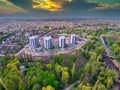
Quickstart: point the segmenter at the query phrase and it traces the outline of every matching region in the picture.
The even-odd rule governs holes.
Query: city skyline
[[[120,18],[120,1],[118,0],[0,0],[0,15],[16,16],[19,15],[29,16],[46,17],[75,17],[73,18],[79,17],[96,18]]]

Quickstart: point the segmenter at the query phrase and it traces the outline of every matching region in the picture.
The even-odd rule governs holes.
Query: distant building
[[[61,48],[65,48],[66,46],[66,40],[65,36],[60,36],[59,39],[59,47]]]
[[[23,65],[19,67],[21,71],[26,71],[27,69],[27,67],[26,69],[24,65]]]
[[[30,33],[28,32],[26,32],[25,35],[25,37],[29,38],[30,37]]]
[[[49,49],[51,49],[53,46],[52,41],[52,37],[51,36],[47,36],[45,37],[44,38],[44,48]]]
[[[76,44],[76,35],[75,34],[71,34],[70,39],[70,44]]]
[[[29,37],[29,43],[31,48],[38,48],[40,46],[39,42],[39,38],[36,34],[36,36],[33,36]]]

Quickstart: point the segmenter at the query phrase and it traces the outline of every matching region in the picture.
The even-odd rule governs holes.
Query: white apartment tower
[[[60,36],[59,39],[59,47],[61,48],[65,48],[66,44],[66,40],[65,36]]]
[[[76,42],[76,35],[75,34],[71,34],[70,39],[70,44],[75,44]]]
[[[51,49],[53,45],[52,44],[52,37],[51,36],[47,36],[45,37],[44,38],[44,48],[49,49]]]
[[[40,46],[39,41],[39,36],[36,35],[34,36],[29,37],[29,43],[31,48],[35,48],[34,49],[39,47]]]

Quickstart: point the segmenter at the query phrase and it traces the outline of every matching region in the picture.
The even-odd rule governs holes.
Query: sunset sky
[[[58,16],[75,16],[75,17],[79,16],[98,17],[120,17],[120,0],[0,0],[0,14],[6,14],[10,15],[19,14],[24,14],[28,15],[32,14],[40,16]]]

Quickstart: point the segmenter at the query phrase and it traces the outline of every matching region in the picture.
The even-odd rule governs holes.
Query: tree
[[[66,85],[68,83],[70,76],[68,72],[67,71],[63,71],[62,74],[62,82]]]
[[[71,74],[73,78],[74,77],[76,72],[75,69],[75,64],[74,62],[71,70]]]
[[[48,69],[52,69],[52,64],[46,64],[46,66]]]
[[[92,90],[92,88],[89,84],[83,85],[82,82],[79,86],[79,89],[82,90]]]
[[[62,69],[62,72],[67,72],[68,71],[68,67],[62,67],[61,71]]]
[[[90,70],[90,63],[87,63],[84,68],[84,72],[89,72]]]
[[[48,30],[49,28],[49,26],[44,26],[44,28]]]
[[[98,84],[99,84],[99,80],[97,80],[92,88],[92,90],[97,90]]]
[[[9,90],[8,89],[6,85],[3,81],[1,77],[0,80],[0,90],[2,90],[3,87],[5,90]]]
[[[100,53],[97,57],[97,61],[101,60],[102,59],[102,55]]]
[[[50,85],[54,86],[57,90],[59,86],[59,83],[57,79],[56,78],[55,74],[51,72],[46,71],[42,68],[42,64],[41,66],[37,66],[41,63],[36,63],[38,64],[34,67],[30,67],[27,72],[28,85],[29,87],[33,87],[33,84],[34,86],[37,82],[38,83],[42,86],[41,87],[45,86]]]
[[[82,81],[78,86],[79,89],[81,90],[83,85]]]
[[[117,44],[113,44],[112,47],[114,49],[120,46]]]
[[[106,85],[100,84],[99,83],[97,90],[107,90],[105,86]]]
[[[20,81],[18,86],[18,90],[25,90],[25,88],[26,88],[24,83],[21,81]]]
[[[11,68],[9,67],[19,66],[20,64],[20,62],[18,58],[16,57],[15,56],[13,60],[10,60],[12,61],[8,63],[7,66],[7,67]]]
[[[55,72],[56,72],[59,77],[60,75],[60,73],[62,68],[59,64],[55,64]]]
[[[115,40],[113,38],[109,37],[107,37],[106,41],[107,41],[109,46],[113,45]]]
[[[97,53],[96,53],[92,51],[90,51],[90,56],[91,54],[90,61],[91,62],[92,62],[97,59]]]
[[[90,49],[94,48],[93,43],[92,41],[88,41],[84,46],[84,49],[89,48]]]
[[[113,81],[112,77],[108,77],[105,81],[107,89],[108,88],[109,88],[113,85]]]
[[[103,47],[105,46],[100,46],[95,48],[95,52],[98,54],[102,54],[106,52],[105,48]]]
[[[35,84],[32,89],[33,90],[40,90],[40,88],[41,88],[39,84]]]
[[[114,49],[114,52],[117,56],[120,52],[120,47],[118,47]]]
[[[111,77],[112,75],[113,81],[116,81],[117,80],[119,76],[117,71],[115,70],[111,70],[110,73]]]
[[[114,42],[120,46],[120,40],[116,40],[118,41]]]
[[[55,57],[55,63],[61,64],[64,59],[65,61],[65,57],[67,56],[63,55],[59,55]]]
[[[12,90],[19,89],[23,90],[25,87],[24,88],[23,76],[23,72],[21,70],[20,71],[18,67],[20,66],[20,63],[18,59],[16,58],[15,58],[9,62],[6,66],[6,68],[3,73],[4,73],[3,76],[4,74],[4,78],[3,79],[5,83],[8,88],[8,89]]]
[[[50,85],[46,86],[48,87],[43,87],[42,90],[55,90],[55,88]]]
[[[113,79],[113,82],[117,80],[118,79],[118,75],[117,71],[108,69],[106,69],[104,75],[104,77],[110,80],[110,79]],[[111,81],[112,84],[112,80]]]

